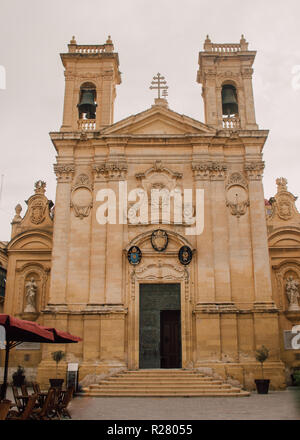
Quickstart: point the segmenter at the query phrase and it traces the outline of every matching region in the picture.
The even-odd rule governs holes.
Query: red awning
[[[4,314],[0,314],[0,324],[5,328],[6,332],[6,338],[8,341],[21,342],[45,342],[49,343],[54,342],[54,334],[48,330],[44,327],[32,321],[22,320],[9,315]]]
[[[44,327],[45,329],[53,334],[54,338],[54,343],[74,343],[82,341],[82,339],[81,338],[70,334],[71,333],[61,331],[54,328]]]

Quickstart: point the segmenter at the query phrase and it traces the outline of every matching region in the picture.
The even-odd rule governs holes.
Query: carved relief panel
[[[249,205],[248,190],[247,182],[245,178],[239,172],[235,172],[230,175],[226,187],[226,206],[229,207],[231,214],[238,218],[246,213],[247,209]]]
[[[89,216],[90,211],[92,207],[92,202],[93,198],[92,193],[92,188],[93,188],[88,175],[84,174],[77,175],[71,194],[71,207],[74,211],[74,215],[82,219]]]

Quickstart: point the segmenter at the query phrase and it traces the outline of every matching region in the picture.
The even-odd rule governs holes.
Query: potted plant
[[[21,387],[22,384],[23,386],[25,379],[25,371],[23,367],[19,365],[17,371],[13,373],[12,377],[13,381],[13,385],[16,386]]]
[[[51,353],[52,357],[52,358],[56,363],[56,378],[54,379],[49,379],[49,380],[51,387],[57,387],[61,388],[64,381],[64,379],[59,379],[58,376],[58,366],[59,362],[63,360],[65,357],[65,352],[64,352],[60,350]]]
[[[260,349],[256,350],[256,360],[261,363],[262,375],[262,379],[255,379],[255,382],[258,394],[268,394],[270,380],[269,379],[265,379],[264,376],[263,364],[269,356],[269,350],[263,345]]]

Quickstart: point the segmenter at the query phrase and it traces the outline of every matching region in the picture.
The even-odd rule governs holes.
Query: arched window
[[[235,86],[234,86],[230,84],[224,84],[222,88],[222,110],[223,116],[234,116],[238,115],[238,107],[237,92]]]
[[[80,86],[79,100],[79,104],[77,105],[79,114],[79,119],[96,119],[96,109],[97,105],[96,100],[96,88],[94,84],[90,83],[85,83]]]

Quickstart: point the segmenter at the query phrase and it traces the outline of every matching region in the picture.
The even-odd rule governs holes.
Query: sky
[[[249,50],[257,50],[253,82],[256,117],[260,129],[269,129],[270,133],[264,149],[264,158],[266,165],[263,181],[266,199],[277,193],[275,179],[282,176],[288,178],[288,189],[296,196],[300,195],[299,171],[300,145],[299,139],[300,121],[300,28],[299,22],[300,6],[299,0],[253,0],[249,2],[234,0],[219,1],[185,0],[54,0],[12,0],[8,1],[0,0],[0,76],[4,67],[6,74],[6,88],[0,91],[0,174],[3,183],[0,198],[0,240],[9,240],[14,209],[19,202],[23,207],[22,216],[26,210],[26,200],[33,194],[34,182],[41,179],[47,182],[47,197],[55,201],[56,180],[53,170],[55,151],[49,136],[49,131],[59,131],[62,121],[64,89],[64,75],[59,53],[66,52],[69,41],[74,34],[78,44],[104,44],[109,34],[119,55],[122,83],[117,88],[114,122],[151,107],[156,92],[149,89],[152,78],[158,71],[165,76],[169,87],[169,107],[173,110],[204,122],[203,101],[201,95],[201,87],[196,81],[199,51],[203,50],[203,43],[208,33],[213,43],[238,43],[242,33],[249,43]]]

